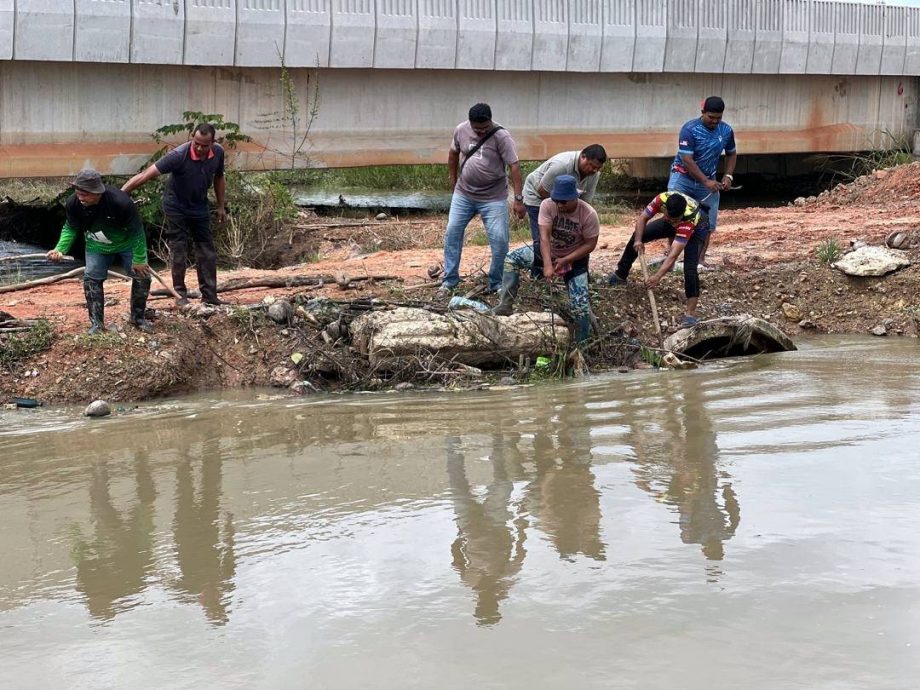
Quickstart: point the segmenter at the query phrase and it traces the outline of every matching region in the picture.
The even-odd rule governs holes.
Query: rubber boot
[[[590,338],[592,326],[590,314],[575,319],[574,337],[577,346],[581,346],[586,341]]]
[[[83,285],[90,322],[89,335],[93,335],[104,330],[104,298],[103,281],[86,278],[84,278]]]
[[[216,306],[229,304],[225,301],[220,299],[217,294],[217,254],[216,250],[211,242],[196,243],[196,267],[202,303]]]
[[[505,270],[503,277],[503,282],[500,293],[500,299],[499,303],[493,310],[493,314],[505,316],[512,314],[514,301],[517,295],[520,281],[520,276],[518,271]]]
[[[146,305],[151,283],[151,278],[141,279],[134,278],[131,284],[130,307],[129,323],[139,330],[145,333],[152,333],[154,330],[152,325],[145,317]]]

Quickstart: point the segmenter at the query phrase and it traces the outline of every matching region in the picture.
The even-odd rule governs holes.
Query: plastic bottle
[[[491,308],[487,305],[481,302],[460,296],[453,296],[448,303],[448,308],[451,310],[466,309],[472,309],[480,313],[487,313],[491,311]]]

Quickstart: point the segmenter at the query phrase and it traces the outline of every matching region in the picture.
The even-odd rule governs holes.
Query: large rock
[[[833,264],[833,267],[849,275],[862,277],[869,276],[882,276],[910,265],[910,261],[904,252],[883,247],[871,246],[866,246],[849,253]]]
[[[401,307],[390,311],[369,312],[355,319],[351,325],[353,344],[375,367],[398,358],[423,354],[435,354],[443,358],[474,366],[505,363],[509,360],[516,362],[520,356],[533,358],[568,346],[570,338],[567,324],[559,316],[546,312],[528,312],[504,316],[495,316],[467,311],[438,314],[422,309]]]
[[[792,340],[776,327],[764,320],[747,315],[741,315],[718,318],[700,322],[691,328],[681,329],[666,339],[664,345],[667,350],[699,359],[709,359],[757,354],[767,352],[789,351],[797,349]]]
[[[101,417],[111,415],[111,408],[108,402],[103,400],[95,400],[88,405],[84,412],[84,415],[90,417]]]

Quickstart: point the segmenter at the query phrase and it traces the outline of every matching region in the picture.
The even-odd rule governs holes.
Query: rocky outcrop
[[[670,351],[698,359],[709,359],[750,355],[768,352],[790,351],[796,349],[792,340],[776,327],[764,320],[747,315],[740,315],[702,321],[691,328],[679,330],[665,340],[665,348]]]
[[[467,311],[438,314],[422,309],[402,307],[389,311],[371,312],[358,317],[351,323],[352,343],[375,366],[385,365],[388,361],[411,356],[430,354],[472,366],[508,364],[509,360],[516,363],[521,356],[533,358],[568,346],[570,339],[568,326],[559,316],[546,312],[528,312],[504,316],[496,316]]]
[[[883,247],[871,246],[863,246],[845,255],[839,260],[833,264],[833,267],[849,275],[858,277],[881,276],[910,265],[910,261],[904,252]]]

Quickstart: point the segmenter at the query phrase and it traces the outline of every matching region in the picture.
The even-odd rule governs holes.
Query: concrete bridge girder
[[[735,127],[741,154],[757,154],[852,151],[892,146],[894,138],[910,138],[917,127],[917,79],[900,77],[804,75],[613,74],[350,69],[291,70],[303,114],[316,79],[319,83],[320,110],[304,149],[295,157],[294,165],[335,166],[444,162],[452,130],[475,101],[490,102],[496,119],[513,132],[522,159],[539,159],[594,142],[602,143],[615,158],[657,158],[675,154],[679,125],[698,114],[700,99],[717,92],[727,101],[726,120]],[[126,174],[136,171],[156,147],[149,136],[157,127],[177,122],[185,109],[221,114],[255,139],[239,153],[240,166],[255,169],[290,168],[292,144],[303,135],[285,126],[278,69],[261,68],[209,68],[157,65],[80,64],[12,61],[0,67],[0,176],[69,175],[87,164],[109,173]]]

